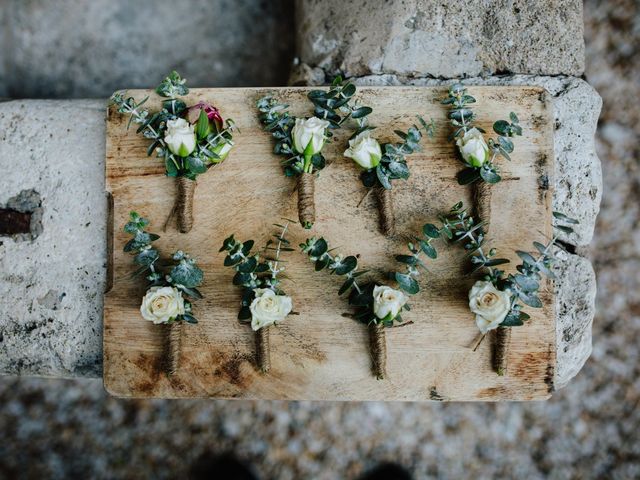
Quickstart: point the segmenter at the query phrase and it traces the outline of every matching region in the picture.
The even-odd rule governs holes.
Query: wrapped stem
[[[382,233],[386,236],[393,236],[395,233],[395,216],[393,202],[393,195],[391,190],[385,188],[379,184],[374,187],[377,200],[380,217],[380,226]]]
[[[196,184],[196,182],[185,177],[181,176],[176,178],[177,184],[177,193],[176,204],[177,222],[178,228],[181,233],[187,233],[193,228],[193,201]]]
[[[266,326],[261,328],[255,332],[256,348],[256,360],[259,370],[263,373],[267,373],[270,369],[271,365],[270,360],[270,350],[269,331],[270,327]]]
[[[164,326],[165,331],[164,352],[164,362],[167,375],[172,375],[176,374],[179,367],[180,360],[182,327],[182,322],[176,322],[174,321]]]
[[[299,220],[302,226],[306,229],[310,229],[315,222],[315,201],[314,197],[315,189],[315,178],[313,174],[304,172],[300,175],[298,185],[298,208]]]
[[[493,358],[492,360],[494,369],[499,376],[505,375],[507,370],[507,357],[511,336],[511,327],[503,327],[501,326],[496,329],[493,350]]]
[[[372,361],[372,372],[379,381],[386,377],[386,370],[387,354],[385,329],[384,325],[371,323],[368,327],[370,344],[370,349]]]
[[[473,191],[474,211],[477,223],[481,222],[485,222],[484,231],[488,232],[491,219],[491,209],[492,189],[492,185],[483,180],[478,180],[473,185]]]

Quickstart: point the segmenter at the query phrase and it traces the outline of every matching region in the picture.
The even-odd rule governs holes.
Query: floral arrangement
[[[476,103],[476,98],[469,94],[464,85],[458,83],[450,87],[447,97],[441,102],[446,105],[450,105],[449,119],[455,129],[452,135],[465,168],[458,173],[458,183],[462,185],[474,184],[474,196],[475,216],[485,223],[485,230],[487,230],[491,216],[491,185],[498,183],[501,179],[496,161],[499,155],[509,161],[514,149],[512,137],[522,135],[522,130],[515,112],[510,112],[510,122],[505,120],[498,120],[493,125],[494,132],[498,135],[496,139],[489,138],[488,142],[484,139],[485,130],[473,125],[476,116],[470,105]]]
[[[255,333],[256,343],[256,358],[259,369],[264,373],[270,371],[270,352],[269,333],[270,327],[283,321],[291,312],[293,307],[292,300],[280,287],[282,273],[285,269],[281,264],[280,256],[281,252],[293,250],[285,236],[289,227],[289,221],[283,225],[275,224],[280,230],[274,236],[276,240],[269,240],[264,248],[266,254],[261,255],[252,251],[255,242],[251,239],[240,243],[232,235],[224,240],[220,252],[227,251],[224,262],[225,266],[232,267],[236,272],[233,279],[233,284],[243,288],[241,303],[238,318],[241,322],[250,322],[251,327]]]
[[[193,200],[197,176],[205,172],[210,168],[223,162],[234,144],[233,140],[234,122],[230,119],[224,120],[217,108],[202,101],[188,107],[179,97],[187,95],[189,91],[185,81],[174,70],[156,89],[156,93],[167,100],[162,101],[162,110],[153,113],[140,107],[147,102],[148,97],[137,103],[132,97],[125,97],[125,92],[115,92],[110,99],[120,113],[129,115],[128,127],[133,123],[138,124],[137,132],[151,141],[146,153],[149,157],[155,152],[158,157],[163,159],[167,176],[176,178],[178,191],[175,209],[179,231],[187,234],[193,226]]]
[[[556,259],[553,248],[564,248],[557,241],[559,232],[569,233],[573,231],[570,225],[577,224],[577,221],[559,212],[554,212],[556,234],[546,244],[532,242],[536,252],[515,251],[523,262],[516,266],[517,273],[507,273],[496,267],[509,263],[509,259],[497,258],[495,248],[487,249],[484,244],[485,236],[482,223],[477,223],[465,210],[461,202],[453,207],[448,215],[442,218],[445,227],[451,232],[454,241],[462,243],[465,250],[470,256],[470,261],[474,272],[479,271],[485,274],[473,286],[469,293],[469,308],[475,316],[475,320],[481,336],[476,348],[488,332],[496,330],[492,363],[497,374],[503,376],[507,371],[507,352],[511,334],[510,327],[522,326],[531,317],[523,310],[524,306],[540,309],[543,305],[538,293],[542,277],[555,278],[551,269]]]
[[[313,90],[308,93],[308,98],[314,106],[314,115],[309,118],[297,118],[288,113],[288,105],[279,103],[277,99],[267,96],[258,100],[259,117],[266,131],[270,133],[276,141],[274,152],[285,157],[282,163],[286,177],[298,177],[298,214],[301,225],[306,229],[310,229],[315,222],[315,175],[326,166],[326,161],[321,151],[326,143],[333,135],[331,131],[339,128],[350,118],[358,119],[371,113],[371,108],[349,105],[356,90],[355,84],[348,82],[343,82],[341,77],[336,77],[328,91]]]
[[[175,252],[172,257],[173,263],[164,262],[160,265],[160,253],[152,244],[159,236],[144,230],[150,222],[135,212],[131,212],[129,221],[123,230],[134,237],[124,245],[124,251],[133,254],[133,261],[139,267],[134,276],[147,272],[146,278],[150,284],[140,306],[142,318],[155,324],[164,326],[165,338],[165,367],[168,375],[176,374],[179,366],[182,327],[183,323],[196,324],[197,320],[192,311],[192,303],[188,299],[199,299],[203,298],[197,287],[201,285],[203,278],[203,272],[188,254],[180,250]]]
[[[408,244],[412,255],[399,255],[395,258],[406,265],[407,273],[397,272],[390,276],[399,284],[397,289],[371,279],[359,279],[369,271],[363,270],[358,271],[358,258],[352,255],[346,256],[332,253],[326,239],[313,237],[300,244],[300,248],[314,264],[316,271],[327,270],[332,274],[345,277],[343,284],[339,289],[338,296],[349,292],[348,303],[356,309],[352,318],[368,326],[373,375],[378,379],[383,379],[387,376],[386,369],[386,341],[385,328],[390,328],[397,324],[405,324],[401,314],[403,310],[409,311],[408,296],[419,292],[419,286],[416,278],[419,274],[418,267],[425,267],[420,255],[424,252],[429,252],[428,256],[434,259],[437,255],[431,244],[434,236],[426,236],[415,240],[425,248],[417,248],[413,242]],[[431,235],[435,235],[431,229],[426,227]]]
[[[363,169],[360,177],[364,187],[375,192],[380,213],[380,224],[382,232],[389,237],[395,234],[395,216],[392,195],[392,181],[399,179],[409,179],[410,171],[406,161],[406,156],[420,150],[420,143],[422,135],[418,126],[414,125],[405,132],[398,130],[393,131],[400,137],[401,142],[380,144],[372,135],[373,128],[367,125],[366,114],[357,118],[358,128],[349,140],[344,156],[350,158]],[[435,126],[433,119],[428,125],[421,116],[417,116],[421,126],[430,138],[434,136]]]

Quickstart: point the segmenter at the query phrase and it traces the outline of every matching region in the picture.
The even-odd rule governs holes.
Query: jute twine
[[[372,371],[376,378],[380,380],[384,379],[386,375],[387,350],[385,328],[382,324],[370,324],[368,327],[369,332],[370,348],[372,363]]]
[[[393,195],[391,190],[386,189],[381,185],[377,185],[374,187],[377,200],[380,217],[380,226],[382,233],[386,236],[392,236],[395,234],[396,228],[395,216],[393,202]]]
[[[269,331],[270,327],[266,326],[261,328],[255,332],[256,348],[256,360],[259,370],[263,373],[267,373],[270,369],[271,365],[270,360],[270,350]]]
[[[313,174],[303,172],[299,178],[298,187],[298,207],[299,221],[304,228],[310,228],[315,222],[315,202],[314,198],[315,184],[315,178]]]
[[[182,322],[173,322],[164,326],[165,332],[164,352],[165,368],[167,375],[172,375],[176,374],[179,367],[181,347]]]
[[[185,177],[181,176],[176,178],[177,184],[177,193],[176,204],[177,222],[178,228],[181,233],[187,233],[193,228],[193,201],[196,184],[196,182]]]
[[[495,332],[493,355],[493,367],[497,374],[501,376],[505,375],[507,370],[507,351],[509,347],[511,336],[511,327],[498,327]]]
[[[479,180],[473,184],[473,195],[475,215],[476,222],[485,222],[483,229],[485,233],[488,232],[489,226],[491,219],[491,209],[492,187],[487,181]]]

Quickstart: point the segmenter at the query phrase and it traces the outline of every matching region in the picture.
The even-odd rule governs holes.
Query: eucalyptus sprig
[[[482,223],[476,224],[473,218],[468,215],[462,203],[457,203],[447,216],[442,217],[445,228],[451,232],[453,241],[457,243],[461,243],[468,254],[475,271],[485,271],[484,279],[490,282],[500,291],[508,292],[511,296],[510,310],[500,325],[504,327],[520,326],[531,317],[521,309],[527,306],[540,309],[543,305],[538,293],[542,277],[555,278],[552,268],[557,258],[553,251],[553,247],[564,249],[558,241],[560,232],[573,232],[572,227],[577,221],[559,212],[553,212],[555,235],[545,244],[533,241],[535,252],[515,251],[523,262],[516,266],[517,273],[508,273],[496,267],[510,262],[506,258],[496,258],[496,248],[487,249],[484,244],[485,240]]]
[[[253,251],[254,240],[239,241],[232,235],[225,239],[219,252],[227,252],[223,265],[233,268],[236,272],[233,278],[233,284],[243,288],[241,307],[237,318],[243,322],[248,322],[252,317],[250,306],[255,297],[255,289],[267,288],[273,290],[277,296],[286,294],[280,287],[281,280],[285,269],[282,265],[283,261],[280,257],[283,252],[289,252],[295,250],[289,246],[290,242],[286,237],[291,221],[287,220],[285,224],[273,224],[279,230],[266,244],[262,253]]]
[[[187,296],[196,299],[204,298],[197,288],[203,281],[203,272],[197,265],[195,260],[186,253],[180,250],[176,251],[171,258],[173,262],[169,264],[158,265],[160,257],[159,251],[151,244],[160,238],[159,235],[144,230],[150,222],[132,210],[129,222],[124,226],[124,231],[134,237],[124,246],[124,251],[134,255],[134,263],[140,267],[133,275],[138,275],[148,271],[146,278],[149,282],[149,287],[159,287],[170,286],[179,290]],[[193,316],[191,302],[185,300],[184,305],[185,313],[166,323],[183,320],[189,323],[197,323],[197,319]]]
[[[388,190],[392,189],[392,181],[399,179],[408,179],[410,175],[410,171],[406,161],[406,156],[421,150],[420,143],[423,136],[421,128],[428,137],[433,138],[435,130],[435,125],[432,119],[428,124],[421,116],[417,116],[420,127],[415,124],[409,128],[406,132],[399,130],[393,131],[402,141],[385,143],[381,145],[383,154],[380,158],[379,162],[375,167],[366,169],[362,172],[360,177],[362,182],[365,187],[372,188],[378,184]]]
[[[331,274],[346,277],[338,292],[338,296],[348,292],[348,303],[355,308],[354,318],[358,321],[368,325],[382,325],[386,327],[392,327],[394,323],[402,323],[403,319],[400,313],[390,314],[383,318],[378,318],[375,313],[375,305],[374,290],[382,284],[368,279],[362,281],[358,278],[366,274],[369,270],[358,270],[358,257],[353,255],[346,256],[332,253],[326,240],[322,237],[318,238],[313,237],[300,244],[301,251],[306,254],[314,264],[317,272],[325,269]],[[410,310],[408,303],[403,303],[401,310]]]
[[[494,132],[498,135],[495,139],[491,138],[486,143],[482,135],[487,132],[475,125],[476,115],[471,105],[476,103],[476,98],[469,94],[464,85],[458,83],[451,86],[447,97],[440,103],[452,106],[448,116],[455,129],[451,137],[455,140],[460,150],[461,158],[466,167],[458,173],[458,182],[462,185],[470,184],[480,180],[485,181],[490,184],[498,183],[501,179],[496,161],[499,156],[511,161],[510,155],[514,150],[514,145],[510,138],[522,135],[522,130],[518,118],[514,112],[509,113],[510,121],[504,120],[498,120],[493,125]]]

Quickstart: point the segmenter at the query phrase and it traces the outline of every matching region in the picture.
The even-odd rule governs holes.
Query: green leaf
[[[500,175],[497,172],[494,167],[484,164],[480,169],[480,177],[488,183],[493,184],[498,183],[501,179]]]
[[[183,285],[188,288],[198,287],[202,283],[203,277],[203,271],[195,265],[192,261],[183,260],[171,270],[170,275],[173,283]]]
[[[499,135],[507,135],[509,130],[509,124],[507,121],[503,120],[498,120],[493,124],[493,128],[495,132]]]
[[[381,164],[379,164],[376,168],[376,174],[379,181],[384,188],[388,190],[392,188],[392,186],[388,177]]]
[[[152,249],[147,249],[140,252],[134,257],[134,263],[138,265],[145,266],[149,266],[153,263],[159,258],[159,254],[157,250],[150,248]]]
[[[435,225],[431,224],[425,224],[423,227],[423,232],[425,236],[432,238],[438,238],[440,237],[440,233],[438,229]]]
[[[533,266],[537,265],[537,263],[535,259],[529,253],[522,251],[516,251],[516,253],[525,263]]]
[[[208,117],[203,108],[202,109],[198,118],[195,129],[195,133],[200,140],[207,137],[211,131],[210,124]]]
[[[510,263],[510,260],[506,259],[502,259],[498,258],[499,259],[492,259],[484,263],[483,266],[490,267],[496,266],[504,264]]]
[[[422,250],[429,258],[436,259],[437,257],[437,252],[435,248],[429,243],[424,241],[420,241],[420,246]]]
[[[251,280],[251,276],[249,273],[245,273],[238,271],[237,271],[233,278],[233,284],[236,285],[243,285]]]
[[[399,262],[410,265],[415,265],[418,263],[418,259],[414,256],[410,255],[397,255],[396,254],[395,259]]]
[[[252,240],[248,240],[244,242],[241,250],[243,255],[248,257],[253,247],[255,242]]]
[[[520,291],[518,293],[518,298],[527,305],[536,308],[542,308],[543,304],[539,298],[535,293],[531,293]]]
[[[502,327],[509,327],[522,326],[523,322],[520,317],[519,313],[516,311],[512,310],[505,318],[503,321],[500,325]]]
[[[510,119],[512,123],[518,124],[519,122],[517,115],[513,112],[510,112]]]
[[[166,175],[170,177],[177,177],[179,172],[174,162],[171,158],[166,158],[165,161]]]
[[[309,250],[308,254],[313,257],[319,258],[326,253],[328,249],[328,245],[325,239],[321,237],[314,242],[313,247]]]
[[[249,306],[242,306],[238,314],[238,320],[242,321],[249,320],[253,317],[252,316]]]
[[[370,107],[364,106],[357,109],[352,112],[352,118],[357,119],[362,118],[372,113],[373,109]]]
[[[579,224],[579,221],[568,216],[560,212],[554,211],[553,216],[558,219],[570,224]]]
[[[339,290],[338,295],[341,295],[348,291],[354,284],[356,279],[351,277],[346,280],[342,285]]]
[[[354,256],[348,256],[342,260],[338,266],[334,269],[335,274],[340,275],[344,275],[356,269],[357,267],[357,258]]]
[[[239,272],[246,273],[253,273],[256,268],[258,263],[256,257],[249,257],[249,258],[236,267]]]
[[[479,169],[471,167],[461,170],[457,175],[458,183],[461,185],[467,185],[473,183],[481,178],[480,174]]]
[[[515,281],[523,290],[531,292],[537,291],[539,289],[539,285],[538,281],[534,278],[521,274],[517,274],[513,277]]]
[[[188,168],[192,173],[199,174],[204,173],[208,170],[204,162],[198,157],[190,156],[186,158]]]
[[[315,263],[315,271],[320,271],[327,267],[331,261],[327,258],[321,258],[323,259],[318,259]]]
[[[396,272],[395,274],[395,278],[399,285],[401,289],[410,294],[415,294],[419,292],[419,285],[417,281],[413,277],[409,275]]]
[[[198,322],[196,318],[190,314],[186,314],[186,313],[182,315],[182,319],[187,322],[191,324],[197,324]]]

